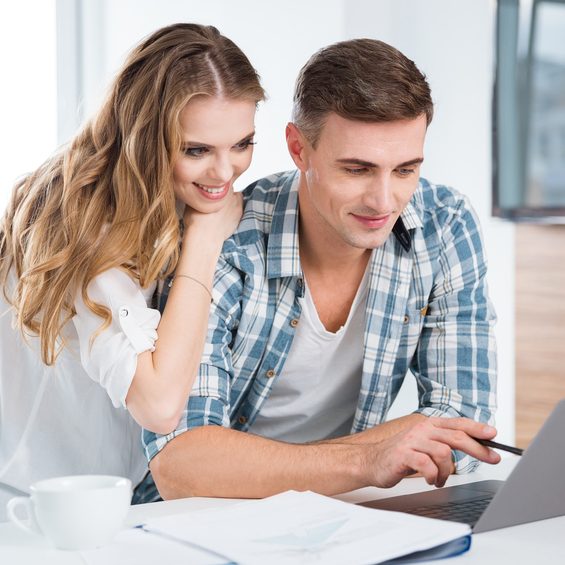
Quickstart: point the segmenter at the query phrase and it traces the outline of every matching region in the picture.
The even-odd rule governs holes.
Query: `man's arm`
[[[456,417],[462,416],[485,423],[493,423],[493,416],[496,406],[496,347],[493,328],[495,317],[488,295],[486,280],[486,263],[478,218],[465,198],[451,196],[451,200],[440,194],[451,207],[450,217],[443,222],[437,266],[419,343],[410,368],[416,378],[420,395],[418,412],[426,416]],[[460,452],[455,452],[457,472],[466,472],[474,469],[478,463]]]
[[[500,459],[498,454],[479,444],[473,438],[490,439],[497,433],[494,428],[463,418],[426,418],[378,443],[326,442],[302,445],[289,444],[218,426],[206,426],[190,430],[174,438],[151,462],[150,467],[160,493],[166,499],[190,496],[251,498],[265,497],[287,490],[311,490],[322,494],[331,495],[367,486],[391,487],[407,475],[419,473],[431,484],[442,487],[451,471],[451,449],[459,449],[487,463],[497,463]]]

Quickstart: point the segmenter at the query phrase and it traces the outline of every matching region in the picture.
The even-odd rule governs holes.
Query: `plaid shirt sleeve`
[[[419,393],[419,412],[428,416],[456,417],[461,415],[478,421],[492,423],[496,405],[496,347],[493,327],[496,316],[489,300],[485,277],[486,266],[481,235],[476,215],[465,199],[461,199],[450,222],[442,228],[443,239],[438,263],[439,267],[428,303],[428,308],[418,346],[410,367],[417,378]],[[478,466],[478,461],[459,451],[453,451],[457,474],[473,471]]]
[[[162,450],[169,441],[190,429],[206,425],[216,425],[229,427],[230,385],[230,377],[233,373],[231,345],[232,333],[236,329],[240,314],[241,294],[243,285],[240,272],[221,256],[216,270],[213,293],[214,300],[210,310],[207,338],[199,370],[186,407],[175,430],[166,435],[159,435],[144,429],[142,438],[146,455],[149,461]]]

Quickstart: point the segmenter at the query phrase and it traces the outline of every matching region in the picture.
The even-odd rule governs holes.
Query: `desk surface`
[[[444,565],[448,563],[461,564],[530,564],[541,563],[548,565],[565,563],[565,516],[537,522],[474,535],[471,551],[466,554],[443,561],[430,562]],[[45,541],[39,537],[26,534],[9,523],[0,523],[0,563],[8,565],[84,565],[84,561],[78,553],[51,549]],[[239,502],[235,500],[195,498],[135,506],[131,507],[127,520],[128,525],[138,524],[148,519],[197,509],[223,506]],[[359,502],[430,489],[422,478],[406,479],[392,489],[364,488],[335,497],[348,502]],[[485,479],[504,479],[512,469],[517,458],[509,455],[497,466],[482,465],[478,471],[472,474],[460,476],[450,476],[447,486]]]

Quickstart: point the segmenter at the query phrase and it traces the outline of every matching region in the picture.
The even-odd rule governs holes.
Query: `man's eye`
[[[403,177],[406,177],[412,175],[415,171],[415,169],[401,168],[399,169],[397,169],[397,174],[398,174]]]
[[[365,167],[358,167],[356,168],[345,168],[346,173],[351,175],[358,176],[359,176],[367,172],[369,170]]]
[[[204,156],[209,150],[205,147],[187,147],[183,149],[183,153],[187,156],[196,158]]]

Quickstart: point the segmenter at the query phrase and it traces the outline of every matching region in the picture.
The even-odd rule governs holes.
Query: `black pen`
[[[524,450],[519,448],[514,447],[502,444],[489,440],[480,439],[474,438],[479,443],[483,445],[488,447],[505,451],[518,455],[522,455]]]

